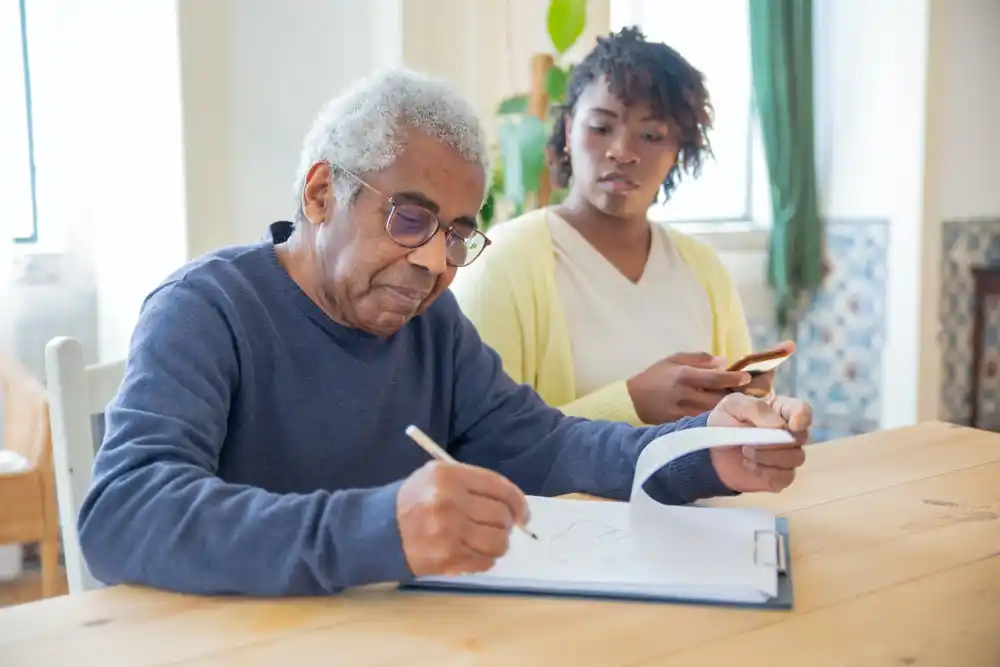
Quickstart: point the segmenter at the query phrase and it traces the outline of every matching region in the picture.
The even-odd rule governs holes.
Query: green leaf
[[[536,117],[527,114],[516,119],[511,118],[503,120],[498,129],[503,167],[504,195],[506,199],[512,202],[517,210],[522,210],[527,195],[538,190],[545,161],[545,146],[547,139],[544,124]]]
[[[497,113],[499,115],[522,114],[527,113],[528,97],[525,95],[516,95],[503,100],[498,107]]]
[[[562,69],[557,66],[552,66],[546,71],[545,87],[551,104],[562,104],[565,100],[569,80],[567,71]]]
[[[573,45],[583,32],[586,22],[586,0],[550,0],[547,18],[548,32],[553,45],[559,54],[563,54]]]
[[[491,190],[495,193],[502,193],[505,187],[504,182],[504,172],[502,165],[496,164],[493,165],[491,181]]]

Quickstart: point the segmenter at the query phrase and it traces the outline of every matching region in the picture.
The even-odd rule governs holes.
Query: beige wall
[[[407,65],[447,78],[464,92],[479,108],[486,122],[492,126],[493,112],[501,100],[511,95],[528,92],[530,85],[530,59],[536,53],[554,53],[546,28],[547,0],[407,0],[404,4],[404,60]],[[587,24],[584,33],[565,57],[565,62],[576,62],[594,45],[597,36],[610,30],[609,0],[589,0]]]
[[[924,211],[919,267],[919,290],[912,297],[917,303],[920,338],[918,347],[919,373],[916,416],[921,419],[937,418],[940,410],[942,364],[939,340],[939,311],[941,284],[941,223],[947,220],[967,220],[979,218],[1000,218],[1000,128],[996,120],[1000,115],[1000,75],[996,72],[1000,58],[1000,3],[995,0],[933,0],[931,4],[926,109],[926,152],[922,199]]]

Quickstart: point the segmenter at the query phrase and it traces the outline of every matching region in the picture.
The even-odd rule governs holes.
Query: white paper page
[[[638,460],[630,500],[630,532],[639,552],[646,560],[653,558],[671,573],[671,577],[699,586],[709,586],[713,581],[753,582],[753,586],[771,596],[777,594],[777,577],[772,560],[760,564],[756,563],[757,535],[774,531],[774,516],[763,510],[727,508],[696,508],[664,505],[651,498],[642,487],[654,474],[672,461],[699,450],[727,446],[762,446],[794,443],[794,436],[786,430],[737,427],[708,427],[679,431],[657,439],[643,450]]]
[[[654,530],[654,526],[669,524],[671,511],[677,508],[658,503],[645,492],[643,486],[651,476],[674,460],[700,450],[730,446],[760,446],[789,444],[794,443],[794,436],[787,431],[778,429],[763,429],[739,427],[707,427],[679,431],[657,438],[642,451],[638,459],[630,497],[632,534],[638,539],[650,541],[649,548],[664,547],[668,544],[657,544],[659,540],[671,540],[660,531]]]
[[[540,539],[535,541],[516,530],[512,532],[509,552],[486,573],[456,577],[430,577],[423,580],[503,587],[516,585],[543,590],[578,590],[637,592],[658,587],[666,590],[691,588],[690,597],[736,598],[735,588],[752,588],[768,596],[775,596],[777,578],[773,566],[754,565],[754,532],[774,530],[774,516],[764,510],[679,507],[661,505],[647,495],[641,486],[649,477],[675,459],[701,449],[718,446],[783,444],[795,441],[788,432],[779,430],[712,427],[679,431],[650,442],[638,459],[630,503],[528,497],[532,517],[530,526]]]

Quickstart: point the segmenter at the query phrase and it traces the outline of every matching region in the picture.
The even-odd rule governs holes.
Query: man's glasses
[[[448,264],[457,267],[469,266],[491,242],[482,232],[468,224],[445,225],[434,212],[418,204],[397,201],[392,197],[386,195],[349,170],[339,169],[354,178],[362,185],[383,198],[391,205],[385,224],[385,229],[389,237],[400,246],[408,248],[418,248],[431,240],[440,228],[445,234],[446,260]]]

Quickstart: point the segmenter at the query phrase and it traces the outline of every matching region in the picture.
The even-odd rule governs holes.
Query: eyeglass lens
[[[387,232],[395,242],[405,247],[418,247],[431,238],[439,229],[439,220],[433,213],[422,207],[402,204],[394,208],[387,225]],[[446,257],[448,262],[455,266],[463,266],[477,257],[485,245],[482,235],[469,227],[456,226],[447,231],[446,238]]]

